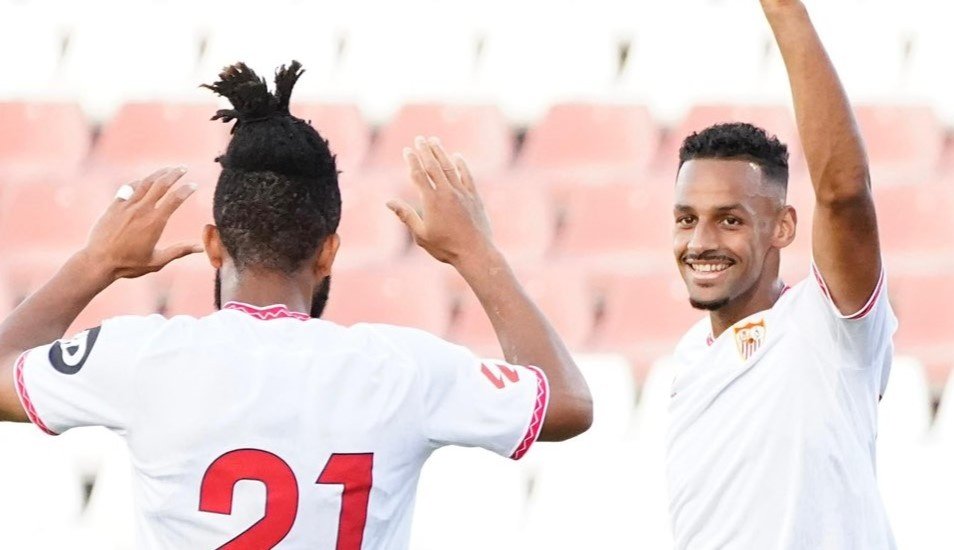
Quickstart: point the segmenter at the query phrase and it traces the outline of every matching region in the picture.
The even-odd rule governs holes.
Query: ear
[[[797,214],[794,208],[789,205],[784,205],[779,212],[772,241],[772,246],[779,249],[787,247],[794,241],[796,234],[797,218]]]
[[[212,267],[218,269],[222,267],[224,260],[227,255],[225,248],[221,240],[220,235],[216,226],[211,224],[204,225],[202,237],[205,251]]]
[[[314,273],[317,279],[321,280],[331,275],[331,269],[340,245],[340,237],[335,233],[325,238],[322,243],[317,253],[314,268]]]

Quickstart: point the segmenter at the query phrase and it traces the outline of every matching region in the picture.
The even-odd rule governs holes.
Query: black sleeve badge
[[[49,351],[49,360],[54,369],[63,374],[70,375],[76,374],[84,365],[98,337],[101,327],[97,327],[82,332],[67,340],[59,340],[53,343]]]

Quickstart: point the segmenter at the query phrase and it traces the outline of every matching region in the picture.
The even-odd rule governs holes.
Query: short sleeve
[[[526,453],[539,436],[547,409],[549,389],[545,374],[537,367],[514,365],[499,361],[481,360],[467,349],[420,331],[408,330],[400,333],[401,346],[416,364],[422,393],[422,424],[426,438],[434,448],[449,445],[482,447],[503,456],[519,459]]]
[[[26,351],[18,358],[14,371],[16,388],[21,402],[31,421],[47,434],[56,435],[74,427],[87,426],[103,426],[122,433],[129,427],[136,361],[143,347],[165,321],[163,317],[156,315],[147,317],[119,317],[105,321],[101,326],[85,330],[71,337]]]
[[[811,285],[816,306],[837,349],[844,350],[843,358],[857,368],[870,369],[879,373],[880,384],[882,388],[886,384],[893,347],[892,339],[897,327],[897,320],[892,310],[888,297],[886,273],[882,272],[876,285],[865,305],[856,312],[846,315],[840,312],[833,302],[822,273],[813,263],[812,272],[814,281]]]

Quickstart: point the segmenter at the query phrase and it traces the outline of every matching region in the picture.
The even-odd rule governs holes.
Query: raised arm
[[[570,354],[545,317],[528,297],[503,256],[491,241],[489,224],[469,170],[460,156],[451,161],[435,138],[428,140],[417,138],[414,149],[404,150],[411,177],[421,194],[423,211],[421,216],[403,201],[392,201],[388,205],[410,229],[417,243],[437,259],[455,267],[477,296],[494,327],[507,361],[514,364],[532,365],[544,370],[550,385],[550,400],[539,440],[556,441],[573,437],[588,429],[592,421],[592,403],[588,387]]]
[[[15,362],[23,352],[60,338],[91,300],[117,279],[137,277],[160,269],[173,260],[201,250],[199,246],[182,244],[163,249],[154,248],[171,214],[195,190],[194,186],[183,186],[170,193],[172,186],[185,173],[184,169],[163,169],[136,184],[132,196],[114,200],[92,230],[87,246],[72,256],[45,285],[19,305],[0,326],[0,421],[26,422],[29,418],[19,402],[14,376]]]
[[[834,303],[842,314],[849,315],[862,309],[876,288],[882,269],[875,210],[870,187],[870,179],[865,149],[848,100],[833,66],[811,22],[805,6],[798,0],[762,0],[762,5],[779,47],[789,76],[798,128],[816,197],[812,234],[814,260]]]

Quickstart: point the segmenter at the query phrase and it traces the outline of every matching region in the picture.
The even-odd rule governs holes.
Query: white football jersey
[[[103,425],[126,437],[133,459],[138,545],[148,549],[218,548],[304,548],[316,550],[393,550],[407,547],[419,470],[432,451],[444,445],[479,446],[508,457],[519,459],[539,435],[547,405],[548,383],[540,369],[479,360],[467,350],[415,329],[362,323],[348,328],[288,311],[283,305],[260,308],[233,302],[206,318],[118,317],[72,338],[31,350],[19,358],[15,371],[17,389],[33,423],[53,435],[77,426]]]
[[[667,471],[670,488],[670,510],[677,549],[768,550],[886,550],[895,546],[876,483],[875,448],[878,402],[885,389],[893,352],[892,337],[897,325],[887,298],[883,274],[867,305],[854,315],[842,316],[831,301],[821,277],[813,267],[814,276],[785,291],[772,308],[744,318],[713,340],[708,317],[693,327],[678,345],[675,355],[677,373],[673,383]]]

